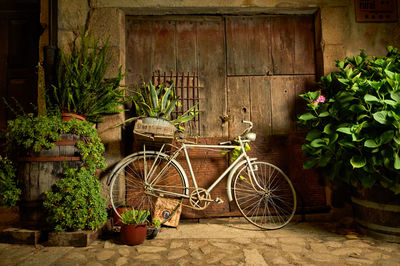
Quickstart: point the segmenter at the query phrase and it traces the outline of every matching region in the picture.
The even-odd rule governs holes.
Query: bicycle
[[[234,200],[239,210],[246,220],[252,224],[262,229],[278,229],[288,224],[293,217],[296,210],[297,203],[295,190],[290,180],[284,172],[276,166],[267,162],[257,161],[257,158],[251,158],[246,154],[245,144],[256,140],[256,134],[251,131],[253,124],[249,121],[241,121],[249,126],[233,141],[228,141],[213,145],[190,143],[182,142],[181,147],[177,147],[176,151],[169,155],[163,152],[164,144],[159,151],[143,151],[132,154],[121,160],[113,169],[107,182],[110,187],[110,193],[111,203],[114,210],[123,202],[132,202],[138,208],[149,209],[152,213],[154,209],[154,203],[157,198],[169,198],[178,200],[178,205],[174,212],[180,205],[199,210],[206,209],[211,202],[221,203],[223,201],[218,198],[212,199],[210,193],[218,183],[227,176],[227,195],[230,202]],[[241,153],[221,175],[206,189],[198,187],[188,152],[189,148],[218,149],[222,151],[230,151],[240,146]],[[183,168],[175,158],[183,151],[186,160],[193,186],[189,186],[188,178]],[[162,222],[163,223],[172,217],[173,213]]]

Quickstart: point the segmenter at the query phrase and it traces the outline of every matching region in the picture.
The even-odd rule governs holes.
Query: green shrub
[[[65,177],[58,181],[52,190],[46,192],[46,198],[43,204],[48,211],[48,222],[52,225],[56,231],[94,230],[100,227],[106,222],[107,216],[105,200],[101,194],[101,185],[97,178],[91,171],[83,167],[79,169],[66,169],[64,173]]]
[[[9,159],[5,157],[0,156],[0,204],[4,207],[11,207],[16,205],[19,199],[21,194],[21,190],[18,186],[16,176],[16,170]]]
[[[321,78],[321,91],[309,92],[300,96],[307,101],[307,112],[299,116],[299,123],[308,130],[305,143],[302,148],[308,159],[304,163],[304,168],[322,167],[331,181],[337,181],[368,188],[378,184],[388,188],[397,194],[400,193],[400,159],[399,155],[400,147],[400,54],[397,48],[388,47],[388,54],[384,57],[369,56],[363,51],[352,58],[347,58],[343,61],[335,61],[339,70]]]

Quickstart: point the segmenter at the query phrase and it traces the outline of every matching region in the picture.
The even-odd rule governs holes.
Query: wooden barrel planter
[[[22,157],[18,159],[18,179],[23,189],[20,206],[20,213],[21,221],[24,226],[36,228],[42,228],[46,226],[46,220],[45,209],[43,208],[44,192],[50,189],[61,177],[65,166],[74,168],[81,166],[81,161],[79,151],[75,146],[76,142],[80,139],[78,135],[68,134],[62,134],[60,141],[56,142],[54,147],[49,150],[43,151],[29,157]]]
[[[387,241],[400,243],[400,195],[396,195],[391,191],[379,186],[372,188],[372,189],[357,191],[352,198],[354,216],[358,228],[361,232],[376,238],[387,240]]]

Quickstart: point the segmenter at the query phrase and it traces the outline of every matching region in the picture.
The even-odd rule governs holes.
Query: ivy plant
[[[102,226],[106,221],[107,217],[106,206],[106,202],[101,193],[101,185],[94,173],[94,172],[84,167],[77,169],[67,168],[64,172],[65,177],[58,181],[52,190],[46,192],[46,198],[43,205],[48,211],[48,222],[54,226],[55,231],[95,230]]]
[[[396,194],[400,194],[400,53],[398,49],[388,46],[388,55],[383,57],[369,56],[362,50],[359,55],[336,62],[339,71],[331,73],[321,78],[320,90],[299,95],[306,101],[307,112],[298,117],[298,122],[308,130],[302,149],[307,158],[303,166],[307,169],[314,167],[322,168],[331,181],[338,181],[366,188],[370,188],[378,184],[390,189]]]
[[[21,194],[21,190],[18,186],[16,176],[16,170],[13,165],[11,161],[6,157],[0,156],[0,205],[4,207],[11,207],[16,205],[19,199]]]

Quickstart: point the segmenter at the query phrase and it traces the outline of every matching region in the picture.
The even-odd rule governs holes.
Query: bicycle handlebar
[[[253,127],[253,123],[250,121],[242,120],[242,123],[247,124],[250,126],[244,130],[241,135],[242,136],[243,136],[249,132],[250,132]]]

